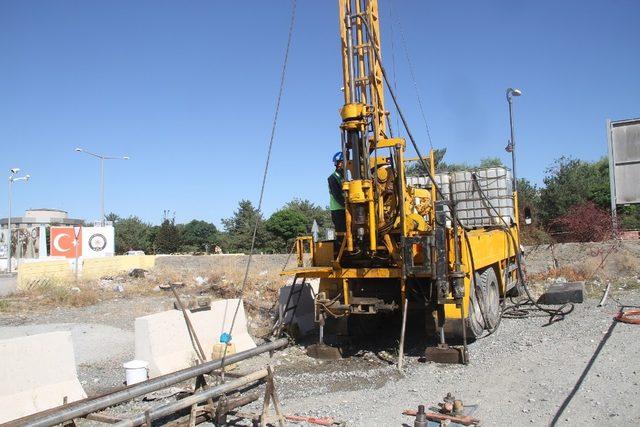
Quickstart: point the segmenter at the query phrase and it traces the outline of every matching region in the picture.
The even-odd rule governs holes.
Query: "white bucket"
[[[125,371],[126,384],[129,385],[135,384],[144,381],[148,379],[148,367],[149,363],[145,361],[141,360],[133,360],[122,364]]]

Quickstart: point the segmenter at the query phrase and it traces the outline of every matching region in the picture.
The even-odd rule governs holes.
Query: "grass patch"
[[[60,282],[53,280],[42,280],[31,284],[26,291],[21,293],[30,299],[35,299],[44,304],[78,307],[92,305],[100,301],[99,292],[90,284],[79,284]]]

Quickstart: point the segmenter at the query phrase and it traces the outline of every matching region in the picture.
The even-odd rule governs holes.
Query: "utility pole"
[[[514,133],[514,125],[512,103],[512,96],[521,96],[522,92],[518,89],[508,88],[506,92],[506,96],[508,103],[509,110],[510,130],[510,141],[507,147],[507,151],[510,151],[512,159],[513,190],[515,192],[517,192],[517,185],[516,162],[515,152],[516,147]]]
[[[74,149],[77,152],[81,152],[97,158],[100,160],[100,223],[103,227],[105,223],[104,196],[104,160],[128,160],[131,158],[129,156],[115,157],[102,155],[90,152],[82,148],[79,147]]]
[[[8,223],[7,232],[8,230],[7,247],[7,272],[11,274],[12,264],[11,259],[12,232],[11,228],[12,210],[12,188],[13,182],[19,181],[23,181],[27,182],[30,178],[30,175],[26,175],[21,177],[14,176],[20,172],[20,168],[11,168],[10,171],[10,175],[8,179],[9,183],[9,200],[8,207],[9,205]]]

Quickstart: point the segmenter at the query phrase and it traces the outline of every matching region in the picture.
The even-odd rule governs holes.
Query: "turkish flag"
[[[82,231],[81,227],[50,227],[50,256],[62,256],[68,258],[74,258],[82,255]]]

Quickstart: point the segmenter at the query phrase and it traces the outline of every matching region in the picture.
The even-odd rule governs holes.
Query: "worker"
[[[342,188],[342,184],[344,180],[344,170],[343,172],[344,161],[342,152],[337,152],[333,157],[333,162],[336,170],[328,177],[328,181],[330,196],[330,207],[332,220],[336,232],[345,232],[346,228],[345,205],[344,196]]]

